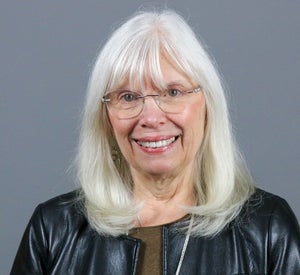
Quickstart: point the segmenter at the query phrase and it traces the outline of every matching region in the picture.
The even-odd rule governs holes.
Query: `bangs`
[[[144,90],[149,81],[153,88],[164,89],[168,86],[164,79],[161,68],[161,58],[164,57],[171,63],[175,65],[178,70],[187,76],[187,72],[193,71],[184,59],[183,54],[179,54],[172,42],[173,41],[168,41],[159,28],[154,26],[152,30],[147,33],[138,34],[132,39],[128,39],[119,44],[115,60],[111,63],[110,78],[107,88],[107,92],[115,90],[127,84],[131,90]]]

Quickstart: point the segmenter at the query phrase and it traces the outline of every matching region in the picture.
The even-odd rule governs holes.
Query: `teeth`
[[[137,143],[142,146],[144,147],[151,148],[157,148],[166,146],[170,144],[175,141],[175,137],[173,137],[171,138],[166,140],[162,140],[155,142],[144,142],[138,141]]]

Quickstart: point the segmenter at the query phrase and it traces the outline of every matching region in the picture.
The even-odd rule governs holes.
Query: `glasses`
[[[189,96],[193,93],[197,93],[202,91],[202,87],[198,86],[197,88],[185,91],[175,88],[170,88],[160,91],[156,94],[152,94],[144,95],[140,92],[128,90],[118,90],[107,93],[102,99],[102,103],[105,103],[107,107],[111,114],[115,115],[121,119],[125,119],[132,118],[139,115],[143,108],[144,102],[147,97],[152,97],[161,110],[166,113],[174,113],[174,114],[182,112],[186,107],[187,100]]]

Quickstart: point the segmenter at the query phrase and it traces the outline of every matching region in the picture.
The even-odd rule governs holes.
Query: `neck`
[[[151,226],[169,223],[179,219],[186,215],[187,213],[183,206],[194,206],[196,201],[194,190],[194,185],[191,172],[188,176],[182,176],[178,175],[175,177],[152,177],[141,175],[133,174],[134,188],[134,197],[137,204],[142,202],[142,206],[139,212],[136,224],[138,226]]]

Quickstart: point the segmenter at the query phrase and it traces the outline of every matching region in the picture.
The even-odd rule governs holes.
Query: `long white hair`
[[[195,188],[198,201],[197,206],[187,208],[188,212],[195,214],[195,221],[192,233],[198,236],[209,236],[217,234],[238,215],[244,203],[254,191],[254,186],[252,180],[236,147],[232,136],[227,105],[222,85],[217,71],[211,59],[195,34],[181,16],[174,12],[169,10],[160,12],[141,12],[136,14],[115,30],[99,54],[89,81],[87,96],[83,118],[78,156],[78,173],[82,194],[84,198],[84,206],[89,222],[99,234],[115,236],[126,233],[132,226],[138,210],[133,201],[132,188],[132,181],[128,164],[121,154],[113,134],[107,115],[105,106],[100,102],[105,92],[115,88],[126,79],[139,79],[141,84],[147,75],[156,83],[161,83],[162,77],[159,60],[162,53],[166,55],[192,80],[202,86],[206,102],[207,117],[203,143],[197,155],[195,171]]]

